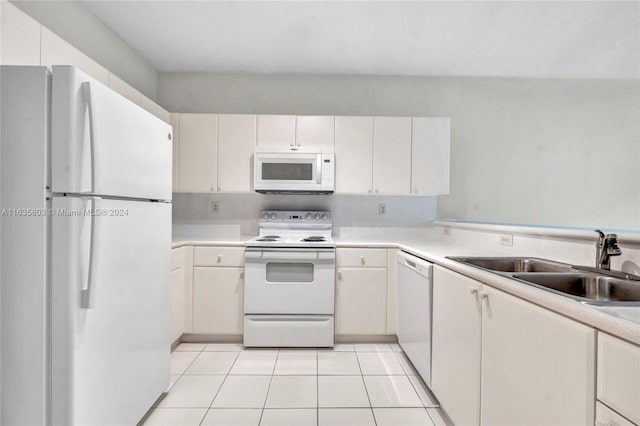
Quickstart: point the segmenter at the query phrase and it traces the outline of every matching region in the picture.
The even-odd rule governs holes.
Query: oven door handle
[[[328,251],[318,250],[290,251],[275,251],[263,250],[253,251],[245,250],[245,259],[249,261],[262,260],[264,261],[269,260],[287,260],[291,261],[308,260],[312,261],[315,260],[335,260],[335,251],[329,250]]]

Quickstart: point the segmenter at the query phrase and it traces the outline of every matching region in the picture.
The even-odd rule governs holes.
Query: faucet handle
[[[607,234],[606,238],[607,254],[610,256],[618,256],[622,254],[622,250],[619,248],[617,238],[617,234]]]
[[[605,235],[601,230],[597,229],[593,231],[599,234],[598,235],[600,239],[604,239]]]

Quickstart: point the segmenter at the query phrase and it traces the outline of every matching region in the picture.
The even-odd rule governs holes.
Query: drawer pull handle
[[[366,263],[365,257],[364,256],[360,256],[360,261],[362,265],[365,265]]]
[[[220,253],[217,257],[217,263],[221,263],[222,261],[222,256]]]
[[[338,280],[342,280],[342,275],[340,271],[338,273]]]

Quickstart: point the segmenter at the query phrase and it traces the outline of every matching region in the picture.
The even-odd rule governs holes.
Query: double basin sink
[[[606,271],[601,271],[594,268],[575,266],[544,259],[527,257],[449,257],[449,259],[505,276],[510,277],[530,285],[571,298],[584,303],[598,305],[611,305],[640,306],[640,277],[632,275]],[[606,274],[620,275],[620,277]]]

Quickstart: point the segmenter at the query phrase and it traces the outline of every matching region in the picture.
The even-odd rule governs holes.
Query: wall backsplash
[[[339,234],[340,227],[425,227],[431,222],[437,219],[437,197],[348,195],[276,195],[250,194],[207,194],[173,193],[173,225],[217,225],[238,230],[240,234],[256,234],[258,229],[258,218],[260,210],[327,210],[333,212],[333,222],[334,234]],[[382,203],[386,205],[386,212],[383,216],[379,214],[379,205]],[[211,205],[214,201],[218,203],[219,210],[213,214]]]

